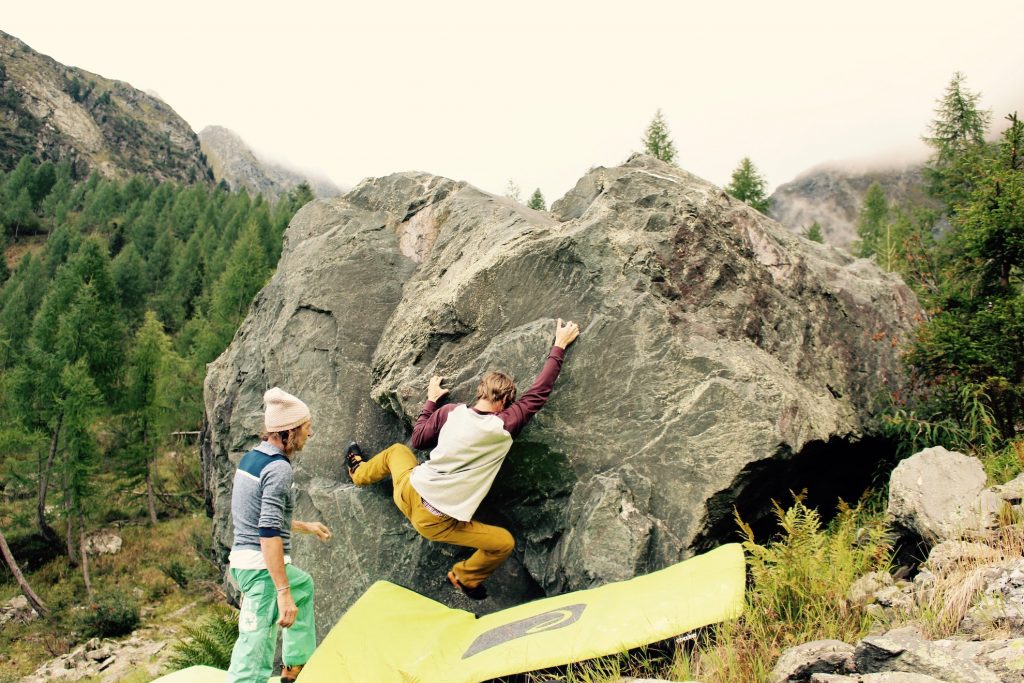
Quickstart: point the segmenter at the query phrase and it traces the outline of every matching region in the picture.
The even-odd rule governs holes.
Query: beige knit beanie
[[[301,400],[277,387],[273,387],[264,394],[264,403],[266,408],[265,417],[266,431],[271,432],[281,432],[297,427],[310,419],[311,415],[307,405]]]

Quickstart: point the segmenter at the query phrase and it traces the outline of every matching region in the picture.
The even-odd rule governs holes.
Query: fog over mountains
[[[341,195],[341,190],[326,177],[306,175],[276,163],[260,158],[236,133],[222,126],[208,126],[198,133],[202,149],[208,160],[217,181],[223,180],[234,190],[245,188],[250,194],[261,194],[268,198],[275,198],[303,183],[308,183],[317,197],[326,198]]]

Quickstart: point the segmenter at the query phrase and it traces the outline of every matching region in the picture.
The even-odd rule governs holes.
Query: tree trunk
[[[148,435],[143,432],[143,447],[146,459],[146,480],[149,520],[150,525],[154,526],[158,523],[155,505],[155,499],[153,479],[153,462],[148,447]]]
[[[40,599],[33,591],[17,565],[4,536],[2,530],[0,530],[0,553],[26,598],[32,607],[39,615],[44,617],[48,615],[48,610]]]
[[[214,515],[213,496],[213,488],[212,484],[213,474],[212,439],[210,435],[210,425],[204,409],[203,421],[199,437],[197,450],[201,469],[205,509],[207,517],[212,519]]]
[[[151,471],[151,465],[147,463],[147,474],[146,478],[148,505],[149,521],[150,525],[156,525],[158,521],[157,518],[155,506],[155,497]]]
[[[84,519],[84,515],[80,514],[78,516],[79,536],[81,564],[84,582],[88,597],[91,599],[93,595],[89,570],[88,554],[86,550],[86,541]]]
[[[59,536],[47,522],[45,511],[50,472],[56,456],[63,417],[63,412],[57,416],[57,422],[51,437],[51,441],[48,455],[45,465],[39,473],[39,485],[37,505],[37,520],[40,532],[44,538],[51,542],[56,542]]]
[[[66,524],[65,542],[67,555],[70,563],[76,567],[79,563],[76,536],[74,526],[75,516],[74,507],[71,503],[71,497],[69,492],[65,491],[65,501],[64,505]]]

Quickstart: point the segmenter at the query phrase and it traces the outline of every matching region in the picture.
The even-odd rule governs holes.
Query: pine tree
[[[677,152],[660,109],[658,109],[648,127],[642,140],[645,153],[669,163],[675,163]]]
[[[295,189],[290,191],[287,197],[287,200],[290,207],[290,212],[293,214],[311,201],[315,200],[315,195],[309,183],[302,181]]]
[[[78,251],[82,240],[81,235],[75,226],[65,223],[59,223],[47,239],[45,255],[46,272],[50,279],[54,277],[58,269],[70,259],[72,255]]]
[[[937,312],[921,326],[908,359],[924,389],[918,403],[925,409],[960,428],[972,426],[963,397],[967,396],[981,402],[986,410],[985,424],[995,427],[1003,441],[1018,437],[1024,417],[1024,355],[1020,354],[1024,335],[1024,303],[1020,275],[1024,267],[1024,125],[1012,114],[1009,126],[992,157],[976,157],[971,192],[950,218],[952,230],[938,250],[942,257],[934,291],[927,303]],[[989,443],[993,453],[1003,446],[999,443]]]
[[[56,169],[52,163],[47,162],[38,166],[35,170],[32,178],[28,185],[32,202],[33,209],[38,208],[43,200],[50,192],[57,180]]]
[[[46,291],[47,285],[42,263],[30,253],[26,253],[8,281],[0,292],[0,336],[6,340],[5,346],[0,349],[0,371],[21,361],[28,338],[26,333]]]
[[[4,208],[4,221],[7,226],[7,230],[17,239],[19,233],[29,231],[35,227],[37,222],[32,206],[31,194],[28,187],[22,187],[11,203]]]
[[[823,233],[820,224],[815,220],[806,230],[804,233],[804,237],[812,241],[820,243],[824,243]]]
[[[133,459],[137,466],[143,470],[147,496],[147,506],[150,523],[156,525],[157,519],[154,485],[155,450],[159,443],[155,430],[160,421],[157,394],[158,379],[166,357],[170,352],[170,343],[163,331],[163,327],[153,312],[149,311],[134,338],[128,368],[126,419],[131,438]]]
[[[265,254],[254,229],[250,229],[235,245],[228,260],[228,267],[218,279],[211,292],[210,305],[206,321],[200,325],[200,330],[196,343],[195,354],[198,361],[205,364],[215,359],[226,347],[248,310],[252,300],[266,281],[270,271],[265,261]]]
[[[1011,292],[1011,276],[1019,273],[1024,264],[1024,125],[1015,114],[1007,117],[1011,125],[1004,131],[997,158],[983,165],[985,178],[978,185],[969,201],[962,205],[957,227],[956,238],[965,256],[973,262],[980,293],[1005,295]]]
[[[179,331],[186,321],[192,317],[202,292],[203,276],[205,261],[202,250],[202,236],[196,231],[184,247],[178,250],[171,273],[162,289],[151,302],[159,318],[171,333]]]
[[[149,283],[146,273],[146,265],[134,245],[129,243],[117,256],[111,264],[111,273],[117,289],[119,302],[129,324],[133,326],[140,321],[144,312]]]
[[[2,190],[3,205],[8,205],[13,202],[23,189],[29,189],[35,174],[33,161],[31,155],[25,154],[19,161],[15,168],[8,173],[4,179]]]
[[[250,224],[254,231],[260,244],[263,246],[265,254],[265,262],[273,266],[277,264],[280,256],[281,244],[275,238],[273,227],[267,206],[265,204],[261,204],[250,218]]]
[[[90,376],[83,359],[73,364],[66,366],[61,373],[62,400],[61,406],[65,421],[65,431],[62,468],[66,497],[66,507],[69,517],[69,556],[73,555],[70,539],[77,536],[80,563],[87,592],[91,597],[92,591],[87,554],[85,550],[85,520],[91,510],[91,504],[95,487],[93,477],[98,465],[99,449],[92,428],[101,400],[101,396]]]
[[[863,258],[868,258],[876,254],[884,245],[889,209],[885,193],[880,184],[876,180],[868,188],[857,220],[857,230],[860,240],[856,247],[856,254]]]
[[[766,193],[766,182],[748,157],[744,157],[732,174],[731,183],[724,189],[730,195],[748,204],[761,213],[767,214],[769,203]]]
[[[65,202],[70,196],[73,185],[73,180],[71,164],[68,162],[61,162],[55,169],[56,181],[42,202],[41,208],[45,215],[56,216],[56,208],[61,202]]]
[[[912,204],[905,204],[900,206],[890,209],[889,227],[895,247],[895,261],[891,269],[899,272],[905,281],[917,292],[922,301],[932,300],[938,293],[941,283],[939,275],[940,251],[936,245],[934,227],[940,216],[936,209],[917,206]]]
[[[533,193],[527,205],[529,208],[540,211],[546,211],[546,206],[544,198],[539,188],[536,188]]]
[[[929,128],[930,135],[923,138],[935,151],[926,168],[926,177],[929,182],[929,192],[955,210],[955,206],[969,197],[979,165],[980,158],[986,155],[985,136],[991,116],[990,111],[978,109],[979,94],[967,90],[964,75],[957,71],[952,78],[942,98],[937,101],[936,116]]]

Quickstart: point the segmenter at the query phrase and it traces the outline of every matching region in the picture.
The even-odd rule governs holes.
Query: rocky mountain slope
[[[847,248],[857,239],[856,223],[867,190],[873,182],[879,182],[884,189],[890,205],[909,203],[928,205],[932,202],[925,193],[921,165],[887,170],[852,170],[830,166],[822,166],[804,173],[792,181],[779,186],[771,196],[769,215],[794,232],[803,233],[815,220],[820,224],[826,243]]]
[[[247,144],[234,132],[221,126],[208,126],[199,132],[201,147],[209,162],[216,181],[224,180],[233,190],[244,188],[251,194],[260,194],[269,199],[275,199],[304,182],[308,183],[318,198],[327,198],[341,195],[341,190],[328,179],[307,176],[274,163],[258,158]]]
[[[200,149],[199,140],[188,124],[165,103],[123,82],[111,80],[75,67],[66,66],[33,50],[17,38],[0,31],[0,168],[11,169],[24,154],[32,154],[41,160],[71,160],[80,173],[95,171],[107,177],[126,177],[140,173],[156,179],[188,182],[212,182],[212,175]]]
[[[639,154],[620,167],[593,169],[548,214],[435,175],[404,173],[366,181],[341,198],[311,202],[294,217],[275,276],[258,296],[229,349],[207,370],[203,460],[214,507],[214,536],[224,549],[231,543],[230,488],[234,465],[262,429],[262,392],[276,384],[308,401],[314,416],[315,436],[296,460],[297,519],[324,520],[336,533],[330,545],[298,537],[293,555],[318,581],[318,625],[323,632],[376,579],[387,579],[452,604],[462,599],[441,581],[459,550],[420,539],[392,504],[389,483],[356,489],[345,475],[341,453],[354,438],[371,452],[408,437],[433,373],[449,377],[452,401],[468,401],[483,370],[510,370],[523,392],[539,369],[551,342],[556,316],[581,322],[582,335],[569,354],[550,403],[520,435],[478,517],[507,525],[518,540],[515,555],[489,582],[492,598],[474,612],[649,572],[735,537],[734,507],[751,523],[770,513],[771,503],[807,486],[825,509],[833,509],[836,495],[852,501],[866,488],[886,445],[872,436],[885,392],[900,388],[898,342],[910,333],[920,309],[912,292],[898,278],[832,247],[809,242],[687,172]]]

